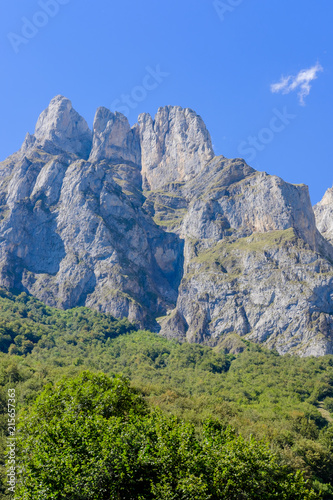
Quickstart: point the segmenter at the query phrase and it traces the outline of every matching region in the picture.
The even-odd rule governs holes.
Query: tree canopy
[[[30,408],[21,415],[19,438],[19,452],[21,472],[16,498],[28,500],[61,499],[84,500],[135,499],[185,499],[192,500],[225,499],[282,499],[303,500],[319,498],[307,485],[301,473],[294,473],[286,466],[281,464],[276,456],[264,442],[258,442],[252,437],[248,440],[236,435],[231,429],[224,429],[218,421],[210,419],[204,422],[201,437],[197,436],[193,425],[156,410],[150,411],[137,391],[131,388],[127,380],[120,377],[109,378],[103,374],[84,372],[72,380],[64,380],[55,386],[49,385]]]

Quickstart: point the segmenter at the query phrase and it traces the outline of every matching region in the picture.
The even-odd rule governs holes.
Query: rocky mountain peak
[[[84,159],[88,157],[91,149],[92,137],[92,133],[88,126],[87,122],[73,109],[71,101],[63,96],[59,95],[52,99],[48,107],[40,115],[37,122],[34,135],[37,143],[45,147],[49,143],[63,151],[73,153]]]
[[[99,107],[95,116],[93,128],[93,145],[89,160],[92,161],[97,161],[105,159],[113,161],[128,161],[140,165],[141,158],[139,138],[135,127],[131,129],[128,119],[122,114],[118,112],[114,113],[104,107]]]
[[[148,114],[141,114],[138,119],[138,125],[141,143],[141,157],[143,182],[146,189],[157,189],[171,182],[178,182],[187,181],[194,177],[214,156],[210,135],[201,117],[189,108],[184,109],[178,106],[166,106],[158,109],[154,119]]]

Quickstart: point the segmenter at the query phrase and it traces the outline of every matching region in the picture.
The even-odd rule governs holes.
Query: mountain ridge
[[[136,124],[131,127],[125,116],[102,107],[97,110],[92,131],[64,96],[56,96],[40,115],[33,135],[28,134],[20,150],[0,164],[0,286],[27,292],[50,305],[65,308],[83,305],[120,317],[126,317],[140,325],[183,340],[216,345],[234,333],[276,349],[281,353],[289,352],[301,355],[321,355],[333,352],[333,246],[317,229],[307,186],[288,184],[278,177],[255,171],[244,160],[215,157],[209,133],[202,119],[192,110],[174,106],[160,107],[154,119],[147,114],[141,114]]]

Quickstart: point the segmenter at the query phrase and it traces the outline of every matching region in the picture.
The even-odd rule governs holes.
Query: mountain
[[[126,117],[102,107],[97,110],[92,131],[66,98],[57,95],[40,115],[33,135],[27,134],[21,149],[0,164],[0,285],[10,290],[26,291],[49,305],[65,309],[82,305],[136,322],[141,326],[155,330],[168,337],[230,349],[236,334],[284,353],[318,356],[333,352],[333,250],[329,236],[330,213],[325,211],[326,231],[318,221],[319,233],[306,185],[290,185],[278,177],[255,171],[241,159],[229,159],[214,155],[210,136],[202,119],[193,110],[170,106],[159,109],[154,119],[148,114],[139,115],[138,123],[131,128]]]

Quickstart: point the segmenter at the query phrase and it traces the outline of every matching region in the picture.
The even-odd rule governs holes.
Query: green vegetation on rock
[[[201,252],[198,257],[194,259],[196,262],[207,263],[212,263],[219,260],[221,256],[230,255],[236,251],[249,252],[262,252],[266,250],[278,248],[291,242],[295,243],[298,239],[293,228],[279,231],[271,231],[263,233],[256,233],[248,237],[236,239],[236,241],[232,239],[224,239],[223,241],[219,242],[212,247]],[[304,246],[303,241],[302,244]]]

